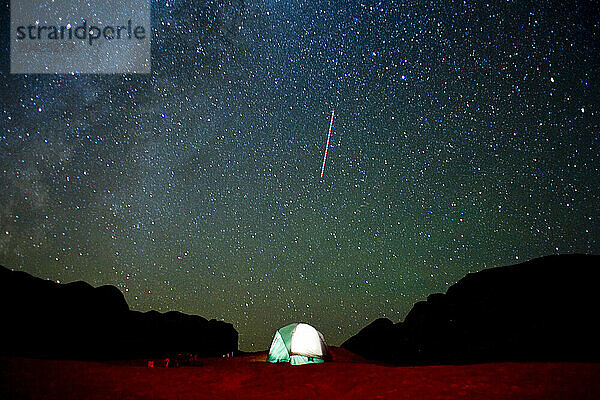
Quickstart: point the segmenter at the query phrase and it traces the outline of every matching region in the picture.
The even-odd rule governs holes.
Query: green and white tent
[[[322,334],[310,325],[302,323],[293,323],[277,330],[274,336],[269,352],[268,361],[273,363],[284,362],[288,362],[293,365],[298,365],[310,363],[323,363],[328,357],[328,347]]]

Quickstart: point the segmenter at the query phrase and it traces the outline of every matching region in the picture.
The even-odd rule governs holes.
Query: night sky
[[[595,1],[566,2],[512,1],[371,1],[171,0],[153,2],[152,75],[10,75],[7,36],[2,34],[0,71],[0,264],[62,283],[77,280],[118,286],[133,310],[176,310],[231,322],[240,334],[241,350],[267,349],[275,329],[294,321],[308,322],[324,333],[329,344],[338,345],[377,317],[402,320],[415,302],[445,289],[469,272],[557,253],[600,253],[600,117],[600,8]],[[336,110],[324,179],[320,175],[330,116]],[[8,5],[3,3],[2,27],[8,29]]]

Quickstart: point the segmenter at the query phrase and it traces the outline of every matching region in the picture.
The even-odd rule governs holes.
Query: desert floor
[[[600,363],[495,363],[453,366],[396,367],[368,363],[340,349],[335,349],[333,362],[300,366],[276,365],[264,362],[265,354],[247,355],[230,359],[206,358],[191,366],[176,368],[148,368],[143,360],[128,362],[92,362],[14,358],[0,358],[0,399],[231,399],[272,399],[293,398],[358,399],[582,399],[600,399]]]

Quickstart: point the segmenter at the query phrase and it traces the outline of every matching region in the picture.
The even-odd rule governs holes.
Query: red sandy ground
[[[339,399],[540,399],[600,399],[600,363],[496,363],[459,366],[394,367],[367,363],[341,349],[334,349],[334,362],[301,366],[275,365],[264,362],[264,354],[239,357],[232,359],[205,359],[198,366],[175,368],[150,368],[123,363],[110,363],[0,358],[0,399],[203,399],[254,399],[310,398]]]

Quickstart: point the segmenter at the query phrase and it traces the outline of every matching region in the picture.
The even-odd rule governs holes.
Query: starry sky
[[[315,325],[330,344],[338,345],[377,317],[401,321],[414,303],[446,288],[469,272],[557,253],[599,253],[600,121],[600,7],[593,1],[391,1],[155,0],[152,4],[152,74],[139,75],[11,75],[7,35],[1,35],[0,82],[0,264],[59,282],[84,280],[94,285],[117,285],[133,310],[177,310],[232,322],[240,335],[241,350],[266,350],[276,328],[297,320]],[[331,114],[336,113],[324,176],[319,179]],[[2,2],[2,28],[8,30],[8,3]]]

